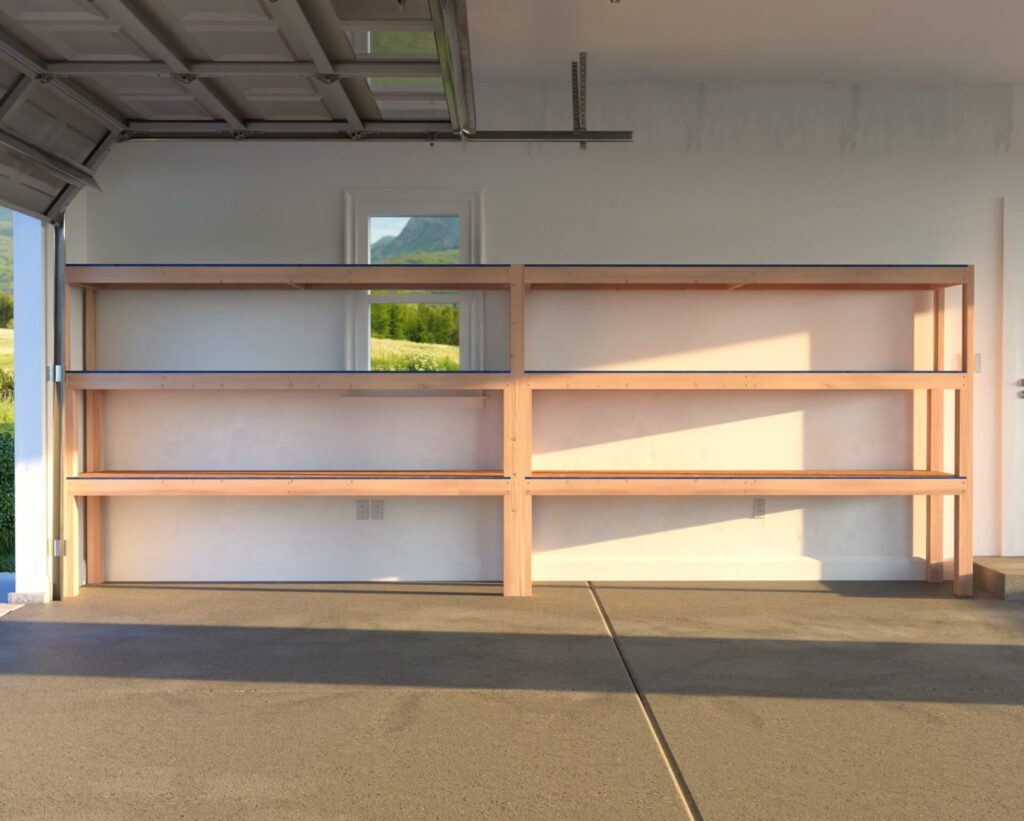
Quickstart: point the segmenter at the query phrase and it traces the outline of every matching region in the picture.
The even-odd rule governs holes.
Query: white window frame
[[[369,219],[375,216],[458,216],[460,230],[460,264],[479,264],[482,260],[482,195],[479,190],[461,189],[352,189],[345,192],[345,238],[346,262],[350,264],[369,264]],[[346,362],[352,370],[370,370],[370,304],[429,303],[458,304],[459,310],[460,370],[482,370],[484,362],[484,292],[463,290],[456,294],[406,295],[373,295],[369,292],[353,292],[347,315],[351,332],[347,336]]]

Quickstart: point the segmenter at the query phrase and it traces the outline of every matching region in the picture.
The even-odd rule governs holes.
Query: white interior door
[[[1003,436],[1002,531],[1002,555],[1024,555],[1024,383],[1024,261],[1024,203],[1004,202],[1004,257],[1002,291],[1003,329]]]

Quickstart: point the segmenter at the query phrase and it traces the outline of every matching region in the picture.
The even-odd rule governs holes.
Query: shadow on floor
[[[610,675],[611,641],[602,635],[274,627],[41,621],[9,618],[0,622],[0,676],[55,676],[239,682],[590,692],[630,692],[628,682],[621,675]],[[645,692],[696,695],[1024,705],[1024,645],[753,639],[635,636],[620,639],[627,658],[643,665]]]
[[[841,597],[899,599],[940,599],[953,597],[951,582],[932,584],[921,582],[833,581],[811,582],[797,582],[593,582],[598,589],[655,591],[659,593],[676,592],[683,594],[703,593],[735,593],[747,596],[754,594],[781,594],[836,595]]]

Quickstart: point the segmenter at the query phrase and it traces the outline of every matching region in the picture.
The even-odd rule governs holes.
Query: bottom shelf
[[[510,490],[510,480],[498,471],[102,471],[85,473],[67,479],[68,490],[74,496],[374,496],[505,496]]]
[[[600,471],[535,471],[526,480],[526,493],[535,496],[569,495],[586,496],[634,495],[638,496],[673,495],[799,496],[846,495],[852,496],[959,495],[966,491],[967,482],[965,477],[935,471],[881,470],[877,471],[679,471],[622,472]]]
[[[498,471],[103,471],[86,473],[67,479],[68,489],[73,496],[419,496],[504,496],[511,492],[511,479]],[[852,496],[959,495],[966,491],[966,477],[934,471],[884,470],[880,471],[622,472],[536,471],[525,479],[526,494],[534,496],[687,496],[821,496],[825,495]]]

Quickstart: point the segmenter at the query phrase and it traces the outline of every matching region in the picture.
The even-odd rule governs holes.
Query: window
[[[462,295],[458,292],[379,292],[370,293],[370,371],[454,371],[460,369],[460,311]]]
[[[473,291],[374,291],[366,293],[364,307],[355,309],[354,321],[361,324],[353,344],[360,351],[354,364],[361,369],[395,371],[479,370],[483,367],[484,349],[483,319],[484,311],[483,293]],[[478,261],[479,241],[475,231],[480,195],[471,192],[397,192],[350,192],[347,196],[349,261],[359,263],[399,265],[450,265]]]
[[[369,214],[367,218],[369,235],[368,260],[371,264],[458,264],[462,262],[460,216],[449,214],[405,216]]]

